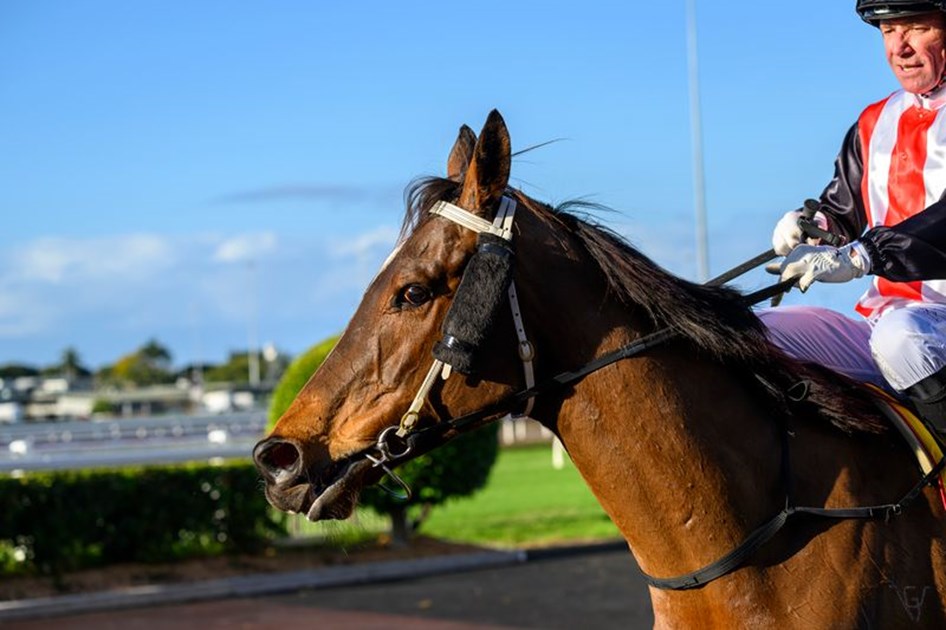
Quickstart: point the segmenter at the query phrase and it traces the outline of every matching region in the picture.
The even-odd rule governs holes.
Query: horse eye
[[[422,285],[416,284],[410,284],[403,288],[399,296],[399,303],[414,306],[419,306],[430,300],[432,295],[430,289]]]

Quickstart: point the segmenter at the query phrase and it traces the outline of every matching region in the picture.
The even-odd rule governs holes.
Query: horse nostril
[[[257,467],[265,476],[274,481],[287,476],[291,478],[297,477],[301,471],[302,465],[301,451],[295,443],[286,440],[270,438],[259,443],[254,450],[253,457]]]

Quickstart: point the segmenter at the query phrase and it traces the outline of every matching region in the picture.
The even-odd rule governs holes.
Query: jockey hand
[[[803,215],[803,211],[800,209],[787,212],[775,226],[772,236],[772,243],[775,253],[780,256],[785,256],[797,246],[803,242],[804,236],[798,221]],[[813,221],[820,228],[827,230],[827,217],[820,211],[814,214]],[[818,244],[818,239],[808,239],[809,244]]]
[[[800,245],[793,249],[784,259],[781,266],[781,281],[799,276],[798,285],[803,293],[816,281],[834,283],[846,282],[861,277],[870,271],[870,259],[864,247],[858,241],[839,248],[830,246]]]

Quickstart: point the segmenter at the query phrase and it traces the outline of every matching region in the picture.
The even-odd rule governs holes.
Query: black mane
[[[796,361],[779,350],[768,340],[762,323],[739,292],[727,287],[711,287],[690,282],[669,273],[630,245],[618,234],[575,212],[587,208],[587,204],[569,202],[552,209],[514,190],[507,193],[535,213],[561,226],[581,244],[606,280],[611,296],[629,308],[643,312],[655,328],[672,327],[699,352],[724,365],[746,371],[746,378],[759,383],[759,389],[771,400],[773,410],[784,413],[801,412],[820,416],[845,432],[883,433],[888,426],[863,386],[818,365]],[[415,181],[406,192],[407,209],[401,235],[405,237],[429,217],[427,210],[439,200],[456,201],[461,186],[456,181],[440,178],[427,178]],[[806,399],[799,402],[789,401],[787,392],[802,381],[808,383]]]

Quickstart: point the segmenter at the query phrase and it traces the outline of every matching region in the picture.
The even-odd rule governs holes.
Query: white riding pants
[[[767,328],[770,340],[787,354],[795,358],[817,363],[853,378],[900,392],[946,367],[946,304],[909,302],[904,305],[888,308],[878,317],[867,320],[856,320],[826,308],[806,306],[790,306],[760,310],[758,314]]]

